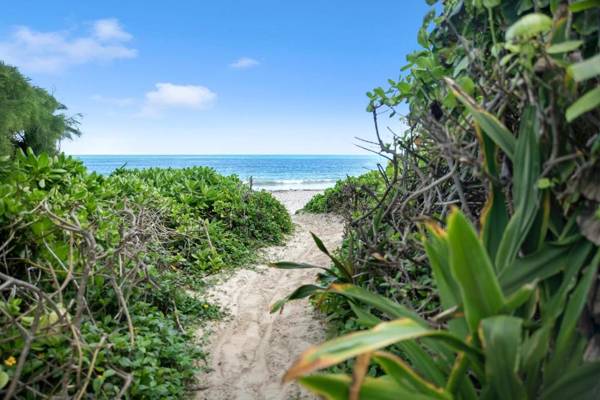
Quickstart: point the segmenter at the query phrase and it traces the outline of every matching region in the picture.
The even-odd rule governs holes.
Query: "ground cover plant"
[[[453,398],[598,398],[600,377],[598,287],[599,203],[597,174],[600,137],[599,57],[600,3],[592,1],[455,1],[445,1],[426,16],[417,40],[423,48],[411,54],[400,78],[368,94],[381,153],[394,171],[380,176],[386,187],[370,200],[372,207],[348,218],[346,242],[340,253],[332,256],[333,266],[321,274],[321,284],[302,287],[288,299],[315,294],[318,305],[331,301],[346,304],[342,314],[362,330],[308,349],[286,375],[287,380],[297,378],[310,389],[330,399]],[[378,131],[382,116],[402,115],[403,103],[409,108],[403,117],[409,128],[390,143],[383,143]],[[309,374],[354,359],[352,374]],[[280,263],[277,268],[311,267]]]
[[[284,207],[266,192],[253,192],[235,176],[225,177],[208,168],[173,170],[118,171],[107,177],[88,172],[80,161],[61,155],[36,154],[30,149],[25,153],[17,150],[14,158],[4,157],[0,164],[0,358],[0,394],[5,398],[40,398],[53,397],[76,398],[183,398],[197,371],[198,362],[204,355],[192,338],[193,327],[205,320],[218,318],[222,311],[203,299],[201,291],[205,275],[249,261],[255,248],[280,241],[291,228],[291,220]]]

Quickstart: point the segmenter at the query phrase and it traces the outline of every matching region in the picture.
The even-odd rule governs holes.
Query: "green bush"
[[[308,203],[304,206],[303,210],[310,213],[329,213],[331,212],[340,214],[347,210],[360,211],[367,205],[373,205],[381,189],[384,188],[384,181],[378,171],[371,171],[357,177],[347,177],[346,179],[337,181],[334,187],[326,189],[323,193],[317,194],[310,199]]]
[[[37,156],[31,151],[18,154],[13,161],[5,157],[0,164],[0,332],[4,339],[0,344],[0,394],[28,398],[44,396],[110,398],[124,395],[128,398],[181,399],[197,371],[195,366],[204,354],[193,341],[192,328],[204,321],[221,317],[221,310],[201,299],[205,274],[239,265],[251,259],[255,248],[280,241],[291,229],[291,220],[284,207],[266,192],[253,192],[236,177],[224,177],[207,168],[171,170],[118,171],[107,178],[87,171],[80,161],[62,155],[51,157],[44,153]]]
[[[397,115],[405,102],[409,110],[403,117],[409,129],[379,150],[393,160],[393,173],[374,205],[349,220],[344,247],[321,283],[293,293],[288,300],[309,295],[341,296],[348,304],[328,311],[365,329],[308,350],[288,372],[287,379],[299,378],[304,385],[327,398],[429,398],[460,399],[549,398],[597,398],[600,367],[597,361],[600,321],[597,303],[599,208],[598,184],[600,115],[599,70],[600,6],[594,1],[448,1],[428,13],[417,38],[422,49],[409,55],[401,77],[369,93],[369,109],[378,125],[381,114]],[[356,358],[352,375],[303,375]],[[368,370],[373,376],[363,380]]]

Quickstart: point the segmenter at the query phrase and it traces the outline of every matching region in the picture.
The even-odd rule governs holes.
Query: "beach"
[[[207,366],[211,372],[199,376],[201,390],[196,393],[196,399],[224,400],[229,399],[262,399],[279,400],[316,398],[295,383],[282,384],[281,379],[284,373],[307,347],[322,342],[325,338],[326,323],[306,299],[288,303],[281,312],[270,314],[269,309],[277,301],[288,295],[300,285],[316,282],[316,271],[311,269],[297,270],[281,270],[267,267],[266,263],[285,260],[327,266],[330,260],[316,247],[310,232],[316,233],[330,250],[338,247],[342,241],[343,224],[339,217],[329,214],[296,213],[313,196],[321,191],[309,190],[288,190],[272,192],[287,208],[293,219],[295,230],[285,245],[266,248],[262,252],[265,263],[240,269],[210,290],[212,299],[230,312],[230,318],[216,324],[210,337],[208,349],[210,356]]]
[[[270,192],[284,205],[285,205],[289,212],[293,215],[299,210],[303,208],[306,203],[314,196],[319,193],[323,193],[323,190],[314,190],[311,189],[307,190],[275,190]]]

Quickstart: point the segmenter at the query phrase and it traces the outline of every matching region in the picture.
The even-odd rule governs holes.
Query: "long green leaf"
[[[352,272],[348,266],[346,265],[336,257],[331,254],[326,247],[320,238],[312,232],[310,232],[313,239],[318,248],[325,254],[327,255],[334,264],[340,271],[340,272],[344,274],[346,278],[351,283],[353,280]]]
[[[530,336],[523,341],[522,348],[522,358],[521,362],[523,371],[528,375],[528,378],[539,373],[539,366],[542,360],[547,356],[551,330],[551,326],[544,326],[537,330]]]
[[[471,224],[457,208],[448,217],[448,239],[450,246],[450,266],[453,276],[459,285],[467,323],[471,332],[476,333],[480,320],[496,314],[502,307],[504,303],[504,297],[487,253]]]
[[[538,121],[533,107],[527,107],[522,115],[514,162],[513,202],[515,211],[503,233],[502,240],[499,246],[495,261],[497,271],[501,272],[514,261],[535,219],[537,210],[539,206],[539,191],[536,184],[540,174],[540,158],[538,142]]]
[[[600,395],[600,362],[593,362],[584,364],[572,370],[565,371],[559,379],[549,385],[547,389],[542,392],[541,399],[548,400],[555,400],[576,399],[581,400],[590,399],[588,400],[597,399]]]
[[[537,281],[541,281],[550,277],[562,271],[574,257],[583,252],[587,253],[592,248],[583,241],[574,246],[562,246],[550,244],[546,244],[538,251],[530,255],[518,259],[500,273],[499,280],[505,294],[509,294],[514,292],[524,285]]]
[[[580,40],[569,40],[571,41],[566,41],[559,43],[554,44],[547,48],[547,52],[550,54],[559,54],[573,51],[580,47],[584,42]]]
[[[399,385],[411,387],[417,392],[429,396],[433,399],[449,400],[453,397],[442,388],[436,386],[425,380],[420,376],[404,361],[395,355],[388,352],[376,352],[372,359],[379,364],[389,376],[393,378]]]
[[[445,331],[429,329],[410,319],[404,318],[398,320],[382,323],[369,330],[357,332],[336,338],[316,346],[311,347],[303,353],[285,375],[284,381],[288,381],[320,369],[326,368],[364,353],[378,350],[399,342],[428,337],[435,338],[445,343],[456,351],[462,351],[477,361],[479,357],[479,351],[457,337]]]
[[[427,322],[423,319],[415,312],[381,295],[369,291],[363,288],[349,284],[332,284],[328,291],[342,295],[354,300],[359,300],[378,309],[393,319],[404,318],[409,318],[417,322],[423,326],[428,326]]]
[[[307,284],[309,285],[303,285],[299,287],[286,297],[280,300],[273,304],[270,311],[272,314],[282,309],[287,302],[308,297],[317,292],[326,290],[327,289],[316,285]]]
[[[560,317],[564,310],[568,295],[576,283],[576,278],[579,273],[585,264],[592,250],[593,246],[590,242],[585,241],[580,244],[572,248],[568,255],[568,259],[564,266],[564,273],[561,278],[562,282],[553,296],[541,304],[542,321],[545,325],[552,326],[556,320]]]
[[[452,275],[449,264],[449,247],[445,232],[434,226],[428,225],[429,236],[424,241],[424,245],[432,270],[433,275],[439,294],[443,309],[448,309],[461,304],[461,300],[459,296],[459,287]]]
[[[564,312],[555,347],[554,356],[549,364],[544,378],[553,381],[559,377],[566,362],[572,358],[572,349],[570,348],[577,334],[576,327],[579,320],[587,299],[588,293],[594,281],[600,262],[600,252],[598,250],[591,263],[584,272],[580,281],[571,295]]]
[[[587,10],[592,8],[596,8],[600,7],[600,0],[580,0],[570,4],[569,8],[571,12],[575,13]]]
[[[495,259],[499,245],[501,241],[503,232],[509,220],[506,199],[501,186],[494,179],[499,180],[499,169],[497,158],[497,150],[498,148],[488,135],[483,135],[480,129],[476,125],[476,131],[483,157],[485,171],[492,177],[489,184],[488,195],[480,217],[481,229],[481,238],[492,260]]]
[[[454,307],[462,307],[462,299],[460,296],[460,289],[451,272],[449,262],[449,248],[446,234],[438,226],[428,225],[429,234],[427,238],[424,242],[424,246],[427,254],[432,271],[435,283],[437,287],[443,309],[448,310]],[[450,331],[462,337],[466,337],[468,330],[464,319],[453,318],[449,323]]]
[[[513,158],[516,145],[516,139],[508,129],[494,116],[483,109],[455,82],[449,78],[444,78],[452,92],[465,106],[482,129],[506,154],[511,159]]]
[[[400,398],[420,400],[431,400],[431,398],[417,393],[401,386],[391,379],[383,378],[376,378],[366,377],[361,387],[360,394],[360,399],[379,400],[396,400]],[[323,374],[304,377],[299,379],[300,384],[315,393],[328,400],[347,400],[352,378],[346,375],[332,374]]]
[[[403,318],[408,318],[412,319],[425,327],[428,326],[427,322],[411,310],[381,295],[373,293],[365,289],[355,286],[347,284],[333,284],[329,289],[330,292],[336,293],[344,296],[352,300],[357,300],[373,307],[382,312],[392,319]],[[437,362],[433,361],[427,352],[422,349],[417,343],[411,342],[402,342],[397,344],[402,351],[406,354],[413,366],[429,379],[438,384],[443,384],[443,375]],[[436,351],[441,351],[438,345]]]
[[[522,319],[503,315],[485,319],[481,321],[479,334],[485,356],[486,384],[498,399],[512,399],[517,400],[526,398],[526,393],[522,382],[518,375],[519,360],[522,332]]]
[[[426,351],[420,347],[418,342],[412,341],[407,341],[396,344],[399,348],[406,356],[411,365],[427,379],[437,385],[444,385],[446,378],[443,372],[444,368],[440,359],[433,360],[431,356],[431,352]]]
[[[506,203],[506,199],[501,188],[495,185],[491,185],[486,202],[481,214],[481,227],[482,225],[481,237],[484,244],[492,259],[496,256],[502,240],[502,234],[509,221]]]
[[[533,283],[522,286],[511,294],[510,296],[506,297],[506,300],[502,310],[505,313],[511,313],[524,304],[529,300],[535,291],[536,287],[537,286]]]
[[[600,106],[600,86],[596,88],[589,91],[581,97],[567,109],[566,114],[566,118],[568,122],[571,122],[583,114],[593,110]]]
[[[492,260],[495,258],[502,239],[502,233],[508,223],[508,211],[506,205],[506,198],[501,186],[492,178],[489,184],[488,195],[480,217],[481,227],[481,238]],[[497,153],[498,148],[488,135],[484,135],[476,124],[475,129],[483,157],[483,165],[487,173],[493,178],[498,179],[500,170]]]
[[[281,269],[320,269],[325,271],[333,275],[335,273],[330,269],[325,267],[317,266],[311,264],[303,263],[299,263],[287,261],[282,261],[278,262],[270,263],[269,266],[274,268]]]
[[[596,55],[583,61],[573,64],[568,67],[568,71],[575,81],[581,82],[594,77],[600,74],[600,54]]]
[[[357,318],[356,321],[361,325],[367,328],[371,328],[377,325],[382,322],[379,318],[369,312],[356,304],[350,300],[349,304],[352,310],[355,314]]]

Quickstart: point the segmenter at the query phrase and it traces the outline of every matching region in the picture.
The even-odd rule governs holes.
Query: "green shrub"
[[[384,181],[378,171],[371,171],[357,177],[347,177],[346,179],[337,181],[334,187],[326,189],[323,193],[317,194],[310,199],[308,203],[304,206],[303,210],[310,213],[328,213],[332,212],[341,214],[350,209],[356,212],[361,211],[366,205],[373,205],[380,191],[384,186]]]
[[[378,125],[381,114],[396,115],[406,101],[406,131],[379,150],[392,159],[393,174],[373,206],[349,220],[345,246],[322,283],[295,293],[287,299],[310,295],[343,296],[348,306],[329,310],[369,331],[353,333],[308,350],[288,372],[287,379],[299,378],[304,385],[328,398],[403,398],[597,398],[600,363],[593,361],[600,329],[597,285],[600,242],[598,212],[600,201],[596,176],[599,166],[600,99],[598,95],[599,9],[597,2],[533,1],[451,1],[427,14],[417,39],[422,49],[409,55],[405,72],[386,89],[378,88],[369,93],[369,109]],[[355,358],[353,377],[336,375],[301,376]],[[367,371],[386,377],[364,378]],[[338,273],[344,269],[352,272],[350,277]]]
[[[257,247],[279,242],[291,228],[291,220],[284,207],[266,192],[253,192],[236,177],[224,177],[207,168],[172,170],[119,171],[108,177],[88,173],[80,161],[62,155],[51,157],[44,153],[37,156],[31,151],[12,160],[5,158],[0,163],[0,330],[3,339],[0,344],[0,394],[28,398],[44,396],[110,398],[124,395],[128,398],[160,399],[184,397],[186,388],[197,372],[195,366],[204,354],[193,341],[192,330],[198,323],[221,316],[220,309],[202,299],[203,278],[208,274],[249,261]]]

